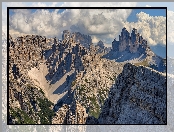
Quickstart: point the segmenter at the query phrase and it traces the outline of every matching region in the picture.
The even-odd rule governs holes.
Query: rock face
[[[117,61],[118,62],[125,62],[125,61],[133,63],[138,63],[142,62],[146,60],[150,67],[156,70],[161,72],[165,72],[166,70],[166,63],[164,59],[152,52],[152,51],[148,45],[147,46],[147,42],[138,32],[137,34],[137,29],[133,28],[131,35],[126,29],[127,28],[123,28],[121,34],[120,36],[119,34],[119,39],[117,42],[115,38],[113,42],[112,43],[112,50],[107,54],[103,56],[105,58]]]
[[[125,29],[127,28],[123,28],[121,34],[120,36],[119,34],[119,39],[117,42],[115,38],[113,42],[112,43],[112,50],[107,54],[102,57],[104,57],[108,59],[114,59],[118,62],[121,62],[133,60],[137,59],[137,61],[141,61],[141,60],[145,59],[148,53],[146,52],[149,48],[147,44],[147,41],[143,39],[143,37],[139,35],[134,27],[130,36],[130,33]]]
[[[100,40],[97,44],[96,46],[95,44],[95,47],[97,51],[96,52],[97,54],[100,53],[106,54],[107,53],[111,50],[111,46],[109,49],[109,47],[105,47],[103,42]]]
[[[79,32],[70,33],[68,30],[65,30],[63,31],[62,40],[69,39],[74,41],[72,42],[76,42],[79,43],[86,48],[89,49],[89,48],[92,43],[92,41],[91,36],[82,34]]]
[[[115,38],[114,41],[113,40],[112,45],[113,51],[118,51],[122,52],[123,51],[127,51],[131,53],[135,53],[138,52],[142,53],[145,52],[145,51],[147,47],[147,41],[143,39],[143,37],[138,34],[140,33],[137,33],[137,29],[133,28],[131,35],[130,37],[130,33],[125,29],[127,28],[123,28],[121,34],[120,36],[119,34],[119,42],[118,40],[117,42]]]
[[[57,111],[56,116],[52,119],[52,123],[55,124],[85,124],[87,116],[89,116],[86,113],[86,109],[83,107],[82,107],[80,103],[76,102],[75,102],[70,105],[71,106],[64,104],[66,105],[64,105]]]
[[[84,56],[88,58],[85,58],[87,66],[85,66],[85,73],[82,72],[77,75],[74,86],[74,98],[84,106],[87,110],[87,112],[89,116],[93,116],[97,119],[101,110],[100,107],[103,105],[104,101],[108,96],[108,92],[114,83],[114,79],[117,78],[117,77],[122,70],[124,64],[122,64],[112,61],[110,61],[106,59],[101,59],[99,55],[95,55],[91,57],[89,56]],[[89,64],[90,62],[90,66]]]
[[[58,41],[56,38],[52,39],[47,39],[44,37],[36,35],[29,35],[20,37],[13,39],[10,35],[9,42],[9,81],[10,105],[15,111],[18,107],[20,111],[23,110],[23,100],[30,103],[30,98],[25,97],[26,95],[24,94],[26,91],[25,87],[28,87],[28,85],[32,85],[32,87],[36,89],[40,92],[39,89],[43,90],[44,94],[44,98],[49,99],[53,103],[59,99],[67,93],[70,85],[77,73],[83,70],[82,57],[87,53],[87,49],[83,46],[73,41],[73,39],[65,39],[62,41]],[[16,92],[14,91],[20,92],[23,96],[21,97],[25,99],[21,100],[20,98],[16,100],[14,97]],[[27,104],[27,108],[33,105]],[[16,107],[14,104],[14,99],[16,103]],[[39,117],[34,116],[34,119]],[[42,120],[38,120],[41,122],[42,124]],[[37,102],[37,99],[34,100]]]
[[[97,43],[97,47],[98,46],[102,49],[104,49],[105,48],[104,44],[101,40]]]
[[[143,67],[144,66],[137,67],[131,64],[127,63],[124,67],[123,71],[116,80],[116,82],[114,86],[110,89],[110,93],[108,98],[104,104],[103,108],[98,120],[99,124],[166,124],[167,120],[166,109],[166,101],[167,97],[166,92],[167,92],[166,87],[166,77],[163,73],[156,72],[152,69]]]

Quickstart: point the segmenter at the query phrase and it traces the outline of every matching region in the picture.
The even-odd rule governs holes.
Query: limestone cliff
[[[123,28],[121,34],[120,36],[119,34],[119,39],[117,42],[115,38],[113,42],[112,43],[112,50],[107,54],[103,56],[105,58],[117,61],[118,62],[125,62],[142,63],[146,63],[146,67],[147,65],[150,67],[158,71],[162,72],[166,72],[166,60],[163,58],[157,55],[153,52],[152,51],[147,43],[147,42],[138,32],[137,34],[137,29],[133,28],[131,35],[126,29],[127,28]]]
[[[166,108],[167,108],[166,102],[167,97],[166,92],[167,92],[166,85],[166,75],[162,73],[154,71],[153,69],[144,67],[142,66],[138,67],[128,63],[126,64],[125,64],[122,72],[115,81],[116,82],[110,90],[108,99],[105,102],[103,106],[102,111],[100,115],[98,120],[99,124],[166,124],[167,122]]]
[[[100,54],[98,53],[107,54],[111,49],[111,47],[105,47],[103,42],[100,40],[97,44],[96,46],[95,44],[96,51],[97,49],[96,53],[97,53]]]

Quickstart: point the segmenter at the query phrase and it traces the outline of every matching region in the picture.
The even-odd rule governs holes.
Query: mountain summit
[[[119,34],[119,38],[118,42],[115,38],[114,41],[112,43],[112,49],[109,53],[104,55],[103,57],[108,59],[117,61],[118,62],[130,62],[132,63],[145,65],[150,67],[161,72],[165,72],[166,70],[166,64],[165,59],[157,55],[151,50],[149,45],[148,45],[146,40],[139,34],[141,33],[137,33],[137,29],[133,28],[131,35],[126,29],[127,28],[123,28],[121,34],[120,36]]]

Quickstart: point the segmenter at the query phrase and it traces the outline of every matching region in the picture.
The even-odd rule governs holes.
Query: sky
[[[153,17],[157,16],[161,16],[166,17],[166,10],[164,9],[133,9],[130,15],[128,16],[127,21],[132,22],[137,22],[138,20],[136,16],[136,14],[141,12],[141,11],[147,14],[149,14],[149,16],[153,16]]]
[[[109,11],[105,10],[101,11],[87,10],[65,10],[67,11],[50,10],[46,11],[42,10],[30,10],[32,11],[22,10],[24,11],[19,10],[14,12],[10,12],[10,33],[14,35],[14,36],[22,33],[25,34],[38,34],[43,35],[49,37],[54,37],[61,38],[62,31],[66,29],[70,30],[71,32],[78,31],[82,33],[87,34],[92,36],[93,42],[95,44],[100,40],[104,41],[105,46],[111,46],[112,42],[115,37],[118,41],[118,37],[123,27],[125,27],[130,32],[133,28],[137,28],[138,32],[143,36],[143,38],[147,40],[149,44],[155,52],[159,49],[161,56],[165,55],[165,51],[162,52],[166,45],[166,10],[142,9],[127,10],[121,9],[121,10]],[[129,2],[125,3],[120,2],[102,3],[95,3],[65,2],[64,3],[60,2],[52,2],[54,3],[48,2],[49,3],[43,2],[35,2],[37,3],[30,2],[8,3],[2,3],[2,9],[5,13],[5,7],[8,6],[47,6],[51,7],[56,6],[111,6],[115,5],[120,6],[140,6],[144,7],[155,6],[157,5],[155,2]],[[168,3],[158,2],[158,5],[164,7],[167,6],[168,8],[168,13],[169,23],[173,23],[172,17],[174,17],[173,6],[173,2],[172,4]],[[170,36],[174,34],[173,29],[167,32],[170,37],[168,37],[168,43],[173,46],[174,43],[174,39]]]

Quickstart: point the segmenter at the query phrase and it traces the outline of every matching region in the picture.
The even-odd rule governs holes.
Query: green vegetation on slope
[[[29,84],[26,86],[27,90],[25,93],[25,96],[22,97],[26,100],[28,100],[28,102],[25,102],[26,105],[28,109],[27,111],[24,111],[19,108],[10,108],[10,114],[15,120],[15,124],[37,124],[39,119],[40,119],[40,124],[51,124],[52,122],[52,117],[54,116],[54,112],[52,108],[54,104],[46,98],[44,93],[41,88],[40,90],[39,90],[33,86],[32,86]]]
[[[96,97],[92,96],[94,97],[89,97],[89,98],[91,102],[90,104],[89,115],[94,116],[96,118],[98,118],[100,113],[100,108],[98,104],[97,105],[97,101]]]
[[[95,78],[92,83],[91,81],[88,88],[87,84],[86,86],[85,83],[86,84],[90,82],[89,81],[88,79],[84,79],[85,84],[84,84],[80,84],[82,85],[76,87],[76,92],[78,96],[78,97],[75,98],[82,104],[80,105],[84,106],[88,111],[88,113],[89,115],[94,117],[97,118],[99,117],[101,110],[100,106],[102,106],[104,104],[105,100],[107,97],[109,89],[105,87],[103,88],[93,88],[97,85],[95,85],[97,81]],[[113,81],[117,78],[116,77],[114,74],[112,78],[112,76],[108,76],[107,78],[112,81]],[[97,90],[95,94],[91,92],[95,89]]]
[[[92,97],[86,95],[84,89],[85,91],[85,87],[83,86],[82,86],[78,88],[79,92],[79,93],[81,96],[80,101],[83,106],[87,109],[89,107],[89,113],[87,113],[91,116],[95,116],[93,117],[98,118],[100,113],[100,108],[99,104],[102,105],[103,105],[106,97],[107,90],[100,90],[98,94],[98,98],[97,96],[96,98],[94,94]],[[88,105],[89,103],[89,106]]]
[[[12,118],[16,118],[15,124],[36,124],[36,123],[32,118],[28,116],[28,114],[18,108],[16,109],[18,110],[14,110],[14,109],[10,107],[10,111]]]
[[[53,105],[52,102],[51,103],[48,99],[44,98],[46,99],[37,98],[37,101],[39,101],[39,106],[41,110],[38,112],[38,116],[39,114],[41,124],[51,124],[52,122],[52,118],[54,115],[54,113],[52,109],[50,109],[51,105]]]

